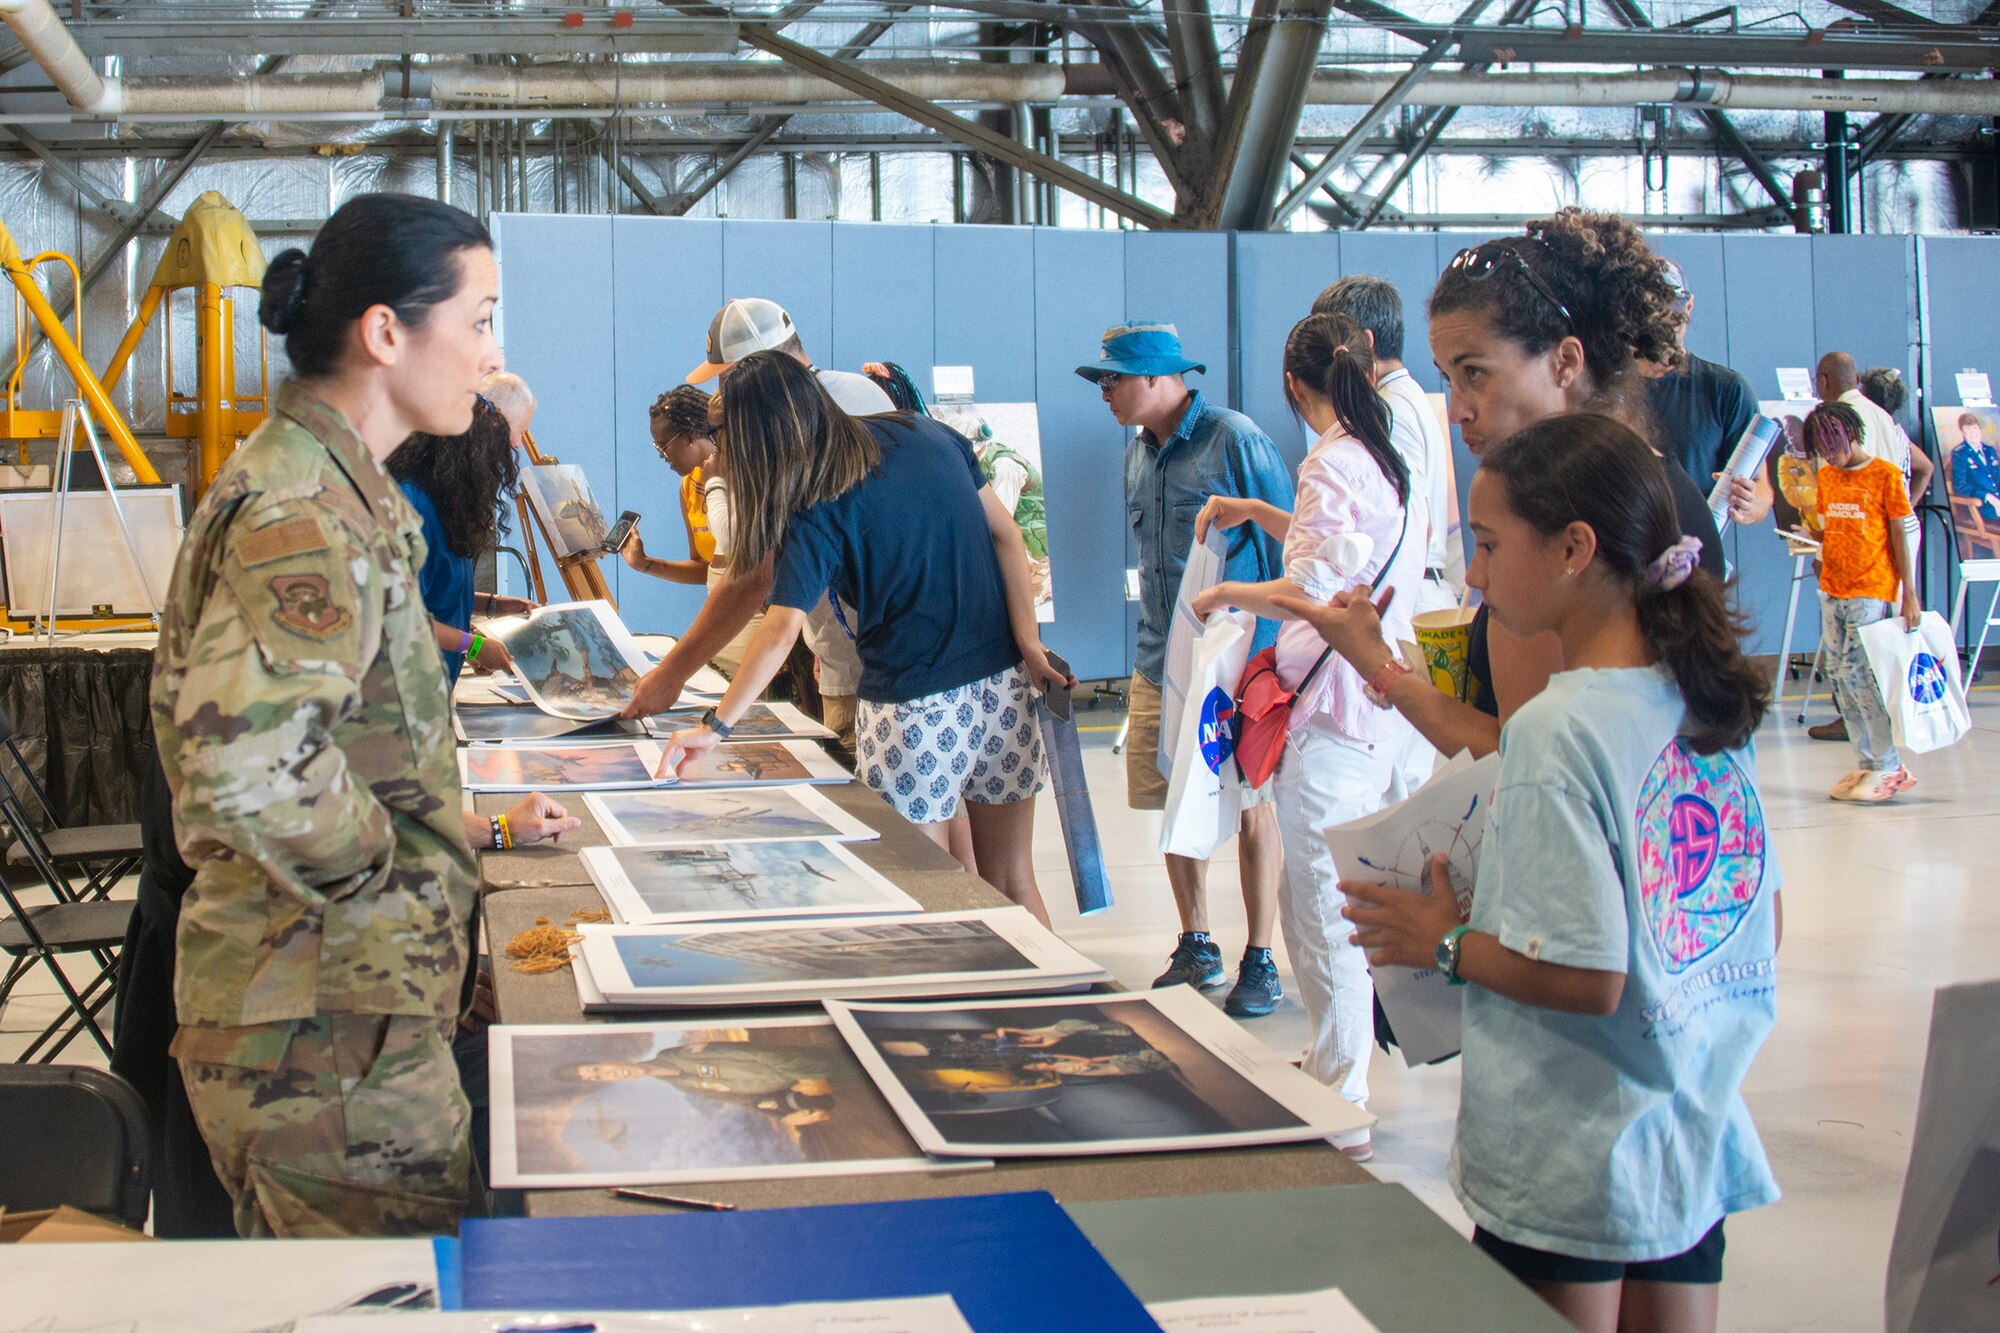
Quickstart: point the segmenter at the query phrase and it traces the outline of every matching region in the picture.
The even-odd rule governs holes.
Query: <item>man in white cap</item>
[[[781,351],[811,368],[828,396],[850,416],[893,412],[895,404],[875,382],[863,375],[822,369],[813,364],[788,313],[774,302],[753,297],[728,300],[709,324],[705,361],[688,374],[687,383],[698,384],[727,376],[733,364],[758,351]],[[689,677],[728,643],[759,609],[770,589],[773,575],[769,562],[759,571],[745,571],[715,585],[703,607],[678,643],[642,681],[625,715],[635,717],[661,712],[673,705]],[[809,616],[802,636],[818,659],[823,723],[837,734],[843,747],[853,753],[853,727],[861,667],[853,641],[826,597]]]

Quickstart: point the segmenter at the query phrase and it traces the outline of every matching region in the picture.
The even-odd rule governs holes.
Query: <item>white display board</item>
[[[120,488],[117,494],[140,557],[136,564],[122,532],[108,491],[69,492],[63,511],[59,579],[54,611],[56,615],[87,616],[103,605],[120,615],[148,615],[164,599],[183,532],[179,486]],[[4,555],[6,606],[17,617],[48,613],[50,538],[56,522],[58,496],[47,492],[0,492],[0,555]]]

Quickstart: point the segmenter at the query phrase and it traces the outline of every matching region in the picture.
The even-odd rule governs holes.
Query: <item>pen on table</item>
[[[713,1211],[737,1211],[737,1205],[724,1202],[669,1195],[650,1191],[628,1188],[615,1188],[610,1191],[615,1197]]]

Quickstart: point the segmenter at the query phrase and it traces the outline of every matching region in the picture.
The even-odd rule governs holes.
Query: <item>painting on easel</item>
[[[535,509],[557,557],[562,558],[597,552],[610,528],[580,464],[536,464],[519,470],[523,491]]]

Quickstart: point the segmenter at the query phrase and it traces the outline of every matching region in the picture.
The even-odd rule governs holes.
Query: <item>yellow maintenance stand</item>
[[[80,312],[74,337],[66,330],[35,278],[35,270],[44,264],[61,264],[70,270],[74,291],[82,287],[75,260],[58,252],[46,252],[24,259],[10,232],[0,223],[0,269],[15,288],[15,360],[0,410],[0,439],[20,442],[21,462],[25,465],[28,440],[61,438],[64,412],[60,407],[45,409],[22,408],[19,400],[29,357],[30,320],[50,344],[54,354],[73,379],[79,398],[143,484],[159,485],[160,477],[109,398],[107,388],[90,370],[83,356]]]
[[[138,312],[101,378],[105,392],[117,384],[152,319],[176,292],[189,291],[196,305],[197,359],[194,394],[177,393],[171,318],[165,324],[168,396],[166,432],[169,438],[194,441],[193,494],[199,498],[240,440],[264,420],[268,409],[268,355],[262,327],[258,326],[259,372],[255,392],[238,391],[235,345],[236,302],[232,289],[260,289],[267,263],[249,222],[217,191],[203,193],[187,211],[163,254]]]

